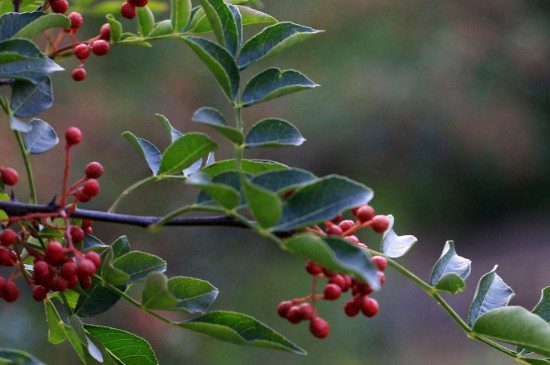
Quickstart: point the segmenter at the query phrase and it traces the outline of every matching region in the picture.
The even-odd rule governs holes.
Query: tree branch
[[[163,217],[149,216],[143,216],[120,214],[81,209],[76,209],[72,212],[71,217],[104,222],[147,227],[160,221]],[[226,216],[212,216],[208,217],[174,218],[164,225],[171,226],[222,226],[246,228],[244,224],[236,220]],[[36,213],[54,213],[59,211],[60,206],[53,202],[46,205],[40,205],[28,204],[15,201],[0,201],[0,209],[4,210],[9,216],[21,216]]]

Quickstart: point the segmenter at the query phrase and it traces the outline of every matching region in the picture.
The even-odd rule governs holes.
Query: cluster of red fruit
[[[121,15],[125,18],[129,19],[133,19],[137,15],[137,11],[136,7],[145,7],[148,3],[149,0],[127,0],[127,2],[122,5],[121,10]]]
[[[65,53],[74,52],[75,56],[80,60],[80,65],[72,71],[71,76],[76,81],[83,81],[86,77],[86,71],[83,66],[90,53],[90,49],[96,56],[102,56],[108,54],[110,46],[108,42],[111,36],[110,31],[110,25],[107,23],[102,26],[99,35],[86,41],[80,42],[76,39],[75,34],[80,28],[84,21],[82,15],[77,12],[71,12],[68,16],[71,22],[70,29],[61,31],[54,43],[48,36],[48,40],[56,56],[61,55]],[[47,4],[44,10],[51,6],[53,12],[63,14],[67,12],[69,7],[67,0],[50,0]],[[69,35],[74,43],[70,46],[59,49],[57,47],[65,34]]]
[[[310,321],[309,331],[316,337],[323,338],[328,336],[330,329],[328,322],[318,316],[315,306],[316,300],[338,300],[344,292],[351,290],[353,298],[345,303],[344,310],[348,316],[353,317],[361,312],[368,317],[374,317],[379,312],[379,305],[377,301],[369,296],[374,291],[368,283],[350,276],[332,271],[310,260],[306,265],[306,271],[313,276],[312,293],[305,297],[281,302],[278,307],[278,314],[282,317],[288,319],[291,323],[296,324],[306,320]],[[358,229],[369,226],[377,233],[384,233],[389,227],[390,223],[388,217],[381,215],[375,216],[375,210],[370,205],[363,205],[352,210],[352,214],[356,217],[356,221],[348,220],[342,220],[342,214],[331,221],[325,222],[326,227],[324,231],[318,226],[310,230],[323,235],[337,235],[363,248],[368,248],[354,234]],[[375,256],[371,258],[378,270],[378,274],[381,286],[385,281],[385,276],[383,272],[387,266],[387,259],[381,256]],[[316,282],[318,278],[328,278],[328,282],[324,289],[323,294],[316,294]]]
[[[86,167],[84,177],[67,189],[67,182],[70,164],[70,149],[82,140],[82,133],[78,128],[72,127],[65,132],[67,155],[63,183],[63,193],[61,198],[59,211],[50,213],[35,213],[24,216],[14,216],[2,221],[2,230],[0,236],[0,266],[14,267],[14,271],[8,279],[0,278],[0,297],[9,302],[15,301],[19,295],[19,290],[15,282],[21,276],[33,289],[33,298],[38,301],[44,300],[49,291],[62,292],[68,289],[74,289],[79,283],[82,289],[88,289],[92,283],[92,277],[101,265],[101,258],[97,253],[91,251],[84,254],[74,245],[83,242],[86,233],[92,234],[92,220],[82,219],[80,226],[70,224],[69,218],[76,207],[76,203],[88,201],[100,193],[99,183],[96,179],[102,176],[104,170],[102,165],[97,162],[91,162]],[[53,237],[46,240],[39,235],[40,226],[62,231],[64,239],[62,243]],[[1,168],[0,173],[5,184],[12,185],[17,181],[17,172],[10,168]],[[66,210],[66,201],[68,196],[75,196],[74,203]],[[54,224],[53,218],[62,218],[66,224],[59,226]],[[19,223],[20,230],[17,234],[13,229],[6,226]],[[32,271],[25,266],[31,262],[34,264]],[[30,243],[30,237],[34,239],[35,245]],[[39,247],[35,244],[40,243]]]

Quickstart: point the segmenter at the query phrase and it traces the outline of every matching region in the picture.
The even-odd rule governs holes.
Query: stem
[[[68,317],[74,315],[74,313],[71,308],[64,292],[59,292],[60,295],[66,311],[68,315]]]
[[[153,176],[148,177],[137,182],[130,186],[122,192],[119,196],[107,211],[107,212],[112,213],[114,212],[125,197],[135,190],[159,179],[158,177],[153,175]]]
[[[14,133],[24,161],[30,193],[30,204],[37,204],[37,197],[31,165],[28,152],[26,149],[22,138],[20,132],[14,130]]]

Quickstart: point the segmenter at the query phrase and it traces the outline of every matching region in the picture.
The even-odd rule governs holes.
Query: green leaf
[[[84,363],[88,365],[105,364],[113,364],[112,358],[111,360],[109,356],[104,357],[100,350],[92,340],[87,336],[83,326],[83,324],[79,317],[74,315],[70,315],[69,322],[71,327],[76,337],[82,346],[83,350],[83,354],[85,359]]]
[[[529,358],[522,358],[522,361],[532,365],[546,365],[550,364],[550,360],[548,359]]]
[[[106,18],[110,26],[110,30],[111,40],[115,42],[118,41],[122,33],[122,27],[121,23],[117,21],[113,15],[109,14],[106,17]],[[119,2],[117,2],[118,6],[120,6]]]
[[[191,0],[171,0],[171,22],[174,32],[179,33],[188,23],[190,19],[191,15],[191,10],[192,6],[191,4]]]
[[[0,17],[0,41],[12,38],[21,30],[33,22],[41,17],[45,16],[47,13],[39,11],[34,12],[20,13],[11,12],[4,14]]]
[[[305,355],[305,351],[262,323],[251,317],[240,313],[221,311],[210,312],[200,317],[184,322],[178,324],[179,326],[195,332],[216,338],[220,340],[241,345],[269,348],[292,352],[296,354]]]
[[[282,202],[278,195],[269,190],[256,185],[252,183],[246,178],[242,177],[243,191],[247,201],[247,204],[252,214],[262,228],[269,228],[275,225],[281,217],[282,213]]]
[[[497,265],[491,271],[483,276],[480,280],[468,313],[468,323],[471,325],[483,314],[501,307],[507,306],[512,297],[516,294],[514,292],[496,273]]]
[[[463,291],[465,287],[465,281],[471,271],[471,261],[456,254],[454,242],[452,241],[447,241],[444,248],[441,256],[432,270],[430,277],[430,285],[436,288],[437,290],[449,292],[455,294],[460,291]]]
[[[317,180],[317,177],[311,173],[305,170],[294,168],[290,168],[292,169],[268,171],[255,176],[251,181],[255,184],[274,192],[281,193],[309,184]]]
[[[48,325],[48,341],[53,344],[57,344],[61,343],[65,340],[67,336],[65,330],[65,326],[57,310],[52,302],[49,298],[44,299],[44,303],[46,314],[46,318]]]
[[[227,51],[235,57],[240,46],[239,39],[239,34],[238,27],[232,12],[228,5],[222,0],[200,0],[203,8],[218,41]]]
[[[45,60],[45,56],[35,44],[28,40],[22,39],[8,39],[0,42],[0,65],[13,62],[25,60]]]
[[[90,234],[86,233],[83,242],[82,250],[81,251],[85,253],[89,251],[99,251],[109,247],[96,237]]]
[[[242,26],[257,24],[272,24],[278,22],[274,17],[256,10],[249,7],[236,5],[235,7],[240,12]],[[202,7],[198,7],[194,13],[188,28],[191,33],[198,34],[213,32],[212,27]],[[235,15],[231,3],[229,6]],[[233,2],[234,5],[237,2]]]
[[[154,255],[138,251],[132,251],[121,256],[114,261],[113,262],[113,266],[129,275],[130,279],[123,284],[130,284],[145,278],[150,272],[164,272],[166,269],[166,261],[159,257]]]
[[[546,356],[550,356],[550,326],[546,321],[522,307],[516,306],[510,306],[491,310],[477,318],[473,326],[473,331],[477,334],[526,348],[532,351]]]
[[[236,205],[244,205],[245,203],[244,198],[241,198],[241,174],[237,171],[233,170],[229,170],[215,176],[211,179],[212,183],[219,185],[221,189],[225,186],[233,190],[239,194],[239,200]],[[212,200],[213,198],[206,192],[208,191],[220,195],[222,194],[222,191],[216,192],[212,192],[211,189],[203,189],[197,198],[196,204],[207,205],[214,204],[216,200]],[[231,207],[234,203],[234,201],[227,201],[223,202]],[[197,179],[205,180],[206,176],[202,177],[198,175]],[[216,196],[217,199],[221,199],[221,196]],[[228,191],[227,195],[230,193]]]
[[[158,364],[155,354],[148,342],[141,338],[129,332],[118,329],[108,327],[84,324],[84,328],[86,332],[94,337],[104,345],[112,358],[116,360],[119,364],[128,365],[153,365]]]
[[[13,37],[16,38],[27,38],[29,39],[42,32],[48,29],[55,28],[60,28],[69,29],[71,25],[69,18],[62,14],[49,13],[36,19],[28,24],[17,32]]]
[[[189,133],[185,134],[167,147],[162,156],[158,173],[160,175],[164,175],[180,171],[188,167],[199,158],[216,149],[217,148],[217,144],[205,134],[199,133]]]
[[[264,119],[255,124],[248,133],[246,137],[246,148],[263,147],[300,146],[305,140],[296,127],[287,121],[279,119]]]
[[[235,128],[228,125],[226,120],[222,113],[216,109],[208,107],[204,107],[199,109],[193,114],[192,119],[195,122],[207,125],[209,126],[236,145],[240,145],[243,143],[244,139],[242,132]]]
[[[1,65],[0,66],[0,78],[3,78],[29,81],[36,84],[42,81],[46,77],[50,75],[51,73],[64,70],[64,69],[50,59],[46,58],[42,60],[28,60],[13,62]]]
[[[227,5],[231,12],[237,28],[237,44],[236,49],[234,55],[234,57],[236,57],[242,45],[243,39],[243,27],[242,18],[238,8],[235,6],[231,4],[227,4]],[[226,37],[227,39],[227,34]]]
[[[268,27],[247,41],[242,48],[238,61],[238,65],[241,70],[259,61],[275,54],[300,42],[321,31],[289,22],[282,22]]]
[[[166,310],[177,307],[178,299],[172,294],[170,292],[167,285],[168,279],[164,274],[153,272],[148,275],[142,294],[142,307],[150,309],[162,309]]]
[[[155,115],[168,135],[171,140],[171,143],[175,142],[175,141],[183,135],[182,133],[174,128],[173,127],[169,121],[164,115],[156,114]]]
[[[255,160],[242,160],[242,171],[250,174],[255,175],[268,171],[288,169],[288,166],[287,166],[275,161],[265,160]],[[232,170],[236,170],[236,164],[234,158],[229,160],[225,160],[219,161],[209,166],[203,168],[201,171],[211,177],[211,178],[218,175],[223,172]]]
[[[394,221],[393,215],[387,215],[390,222],[390,226],[384,233],[382,237],[382,250],[385,256],[392,258],[397,258],[401,257],[407,253],[413,245],[417,242],[417,238],[415,236],[409,235],[398,236],[393,229]]]
[[[59,140],[55,131],[49,124],[40,119],[33,119],[30,123],[31,130],[23,134],[23,139],[25,147],[30,154],[40,154],[48,151],[58,144]]]
[[[0,348],[0,362],[2,365],[6,364],[7,365],[47,365],[40,361],[28,353],[23,351],[17,350],[12,349]]]
[[[245,107],[260,103],[292,93],[307,89],[315,88],[319,86],[312,81],[305,75],[295,70],[282,70],[278,68],[269,68],[254,76],[245,86],[242,97],[242,102]]]
[[[208,282],[206,281],[189,277],[174,277],[169,279],[167,284],[169,292],[180,301],[179,302],[176,307],[179,310],[183,310],[189,313],[205,313],[218,296],[219,290]]]
[[[371,261],[369,253],[358,246],[342,238],[330,236],[322,237],[313,234],[303,233],[291,237],[285,240],[285,244],[284,248],[290,251],[300,257],[311,260],[327,268],[343,274],[349,274],[368,283],[375,290],[380,290],[380,280],[378,274],[377,269]]]
[[[113,266],[114,256],[113,249],[109,249],[102,255],[102,261],[101,266],[98,271],[100,276],[108,283],[115,285],[126,283],[130,280],[130,275],[123,271]]]
[[[31,129],[30,123],[26,123],[18,119],[12,115],[10,117],[10,128],[13,130],[25,133],[29,132]]]
[[[155,37],[172,34],[174,31],[171,20],[170,19],[166,19],[155,24],[155,26],[151,32],[148,37]],[[175,0],[173,1],[177,1],[179,0]]]
[[[532,311],[532,313],[537,315],[543,319],[548,323],[550,323],[550,287],[547,287],[542,290],[541,297],[539,301]],[[529,353],[529,351],[522,348],[518,346],[517,352]]]
[[[114,255],[114,259],[116,259],[121,256],[129,252],[130,252],[130,245],[127,236],[122,236],[115,240],[110,246],[113,251]]]
[[[76,334],[72,329],[70,326],[64,325],[64,329],[67,337],[71,345],[77,354],[80,359],[81,359],[82,363],[87,365],[86,358],[86,356],[84,352],[84,349],[80,340]]]
[[[227,97],[233,102],[236,100],[240,81],[240,76],[238,68],[231,54],[219,45],[206,39],[198,37],[194,37],[182,36],[182,40],[189,45],[210,70],[214,75],[221,87]]]
[[[18,117],[32,117],[38,115],[52,106],[53,102],[53,92],[50,77],[46,76],[39,83],[33,83],[29,81],[22,80],[18,80],[13,84],[10,105],[14,115]]]
[[[128,131],[126,131],[121,134],[128,141],[129,141],[136,150],[147,164],[154,175],[158,174],[162,158],[162,154],[155,145],[148,141],[144,139],[136,137],[134,134]]]
[[[278,20],[270,15],[249,7],[245,6],[236,5],[241,15],[243,25],[262,24],[273,24],[278,22]]]
[[[138,29],[139,34],[143,37],[145,37],[149,35],[155,26],[155,22],[153,13],[147,5],[143,7],[137,7]]]
[[[188,177],[197,172],[200,170],[202,163],[203,158],[201,158],[196,161],[189,167],[185,169],[182,171],[183,175],[183,176]],[[209,157],[211,153],[212,154],[211,152],[209,155]]]
[[[330,175],[314,182],[304,187],[291,196],[284,202],[282,219],[272,230],[279,232],[288,231],[333,219],[337,215],[343,211],[369,202],[373,196],[372,190],[361,184],[347,178],[336,175]]]
[[[200,187],[204,192],[222,206],[228,209],[232,209],[238,206],[241,202],[241,196],[238,190],[229,185],[212,181],[206,174],[200,173],[196,173],[191,175],[187,182],[188,184]]]

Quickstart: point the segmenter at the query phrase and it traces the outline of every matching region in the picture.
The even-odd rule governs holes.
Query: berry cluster
[[[305,265],[306,271],[313,276],[312,293],[305,297],[281,302],[278,307],[278,314],[282,317],[288,319],[291,323],[296,324],[306,320],[310,321],[309,331],[316,337],[323,338],[328,336],[330,329],[328,322],[318,316],[315,304],[317,300],[326,300],[333,301],[339,299],[343,293],[351,290],[352,298],[344,304],[344,312],[351,318],[362,312],[367,317],[374,317],[379,311],[379,303],[369,295],[374,291],[369,284],[361,280],[328,269],[310,260]],[[390,223],[388,217],[381,215],[375,216],[375,210],[370,205],[363,205],[352,210],[352,214],[356,217],[356,221],[348,220],[342,220],[342,215],[326,222],[324,231],[318,225],[308,230],[321,235],[334,235],[339,236],[363,248],[369,248],[364,244],[353,234],[359,229],[365,227],[371,227],[376,233],[384,233],[389,227]],[[385,276],[383,272],[387,266],[387,260],[382,256],[373,256],[371,260],[378,270],[378,274],[381,286],[385,281]],[[320,277],[329,279],[321,295],[316,293],[317,281]]]
[[[145,7],[148,3],[149,0],[127,0],[127,2],[122,5],[121,10],[121,15],[125,18],[129,19],[133,19],[137,15],[137,11],[136,7]]]
[[[22,277],[32,288],[33,297],[37,302],[45,299],[49,291],[62,292],[68,289],[73,289],[79,284],[81,288],[86,289],[92,285],[92,277],[101,265],[101,257],[95,252],[82,253],[76,246],[84,241],[85,233],[92,234],[92,220],[71,221],[70,217],[76,208],[76,203],[89,201],[101,192],[97,178],[102,176],[104,169],[98,162],[91,162],[86,167],[84,177],[68,188],[67,183],[70,164],[70,149],[82,140],[82,133],[78,128],[72,127],[66,131],[66,161],[63,182],[63,194],[59,201],[59,210],[51,213],[35,213],[23,216],[13,216],[1,221],[0,234],[0,265],[15,268],[9,278],[0,277],[0,297],[9,302],[15,301],[19,295],[19,289],[15,281]],[[12,185],[17,181],[17,172],[10,168],[0,168],[2,179],[5,184]],[[61,232],[57,235],[41,235],[43,228]],[[74,196],[74,202],[66,208],[67,197]],[[19,233],[12,229],[16,223],[19,227]],[[65,223],[60,226],[59,220]]]
[[[54,42],[50,36],[49,31],[46,31],[46,36],[53,52],[48,56],[53,57],[73,53],[75,54],[76,58],[80,60],[80,65],[72,71],[71,76],[75,81],[81,81],[85,79],[87,74],[84,68],[85,60],[90,56],[90,51],[99,56],[107,55],[110,47],[108,42],[111,37],[110,30],[110,26],[107,22],[101,27],[99,35],[86,41],[79,42],[75,35],[82,25],[84,21],[82,15],[77,12],[71,12],[68,16],[71,22],[71,27],[67,30],[61,30]],[[63,14],[67,12],[69,7],[67,0],[50,0],[47,4],[46,8],[51,7],[53,12]],[[70,45],[59,48],[59,44],[67,33],[73,42]]]

